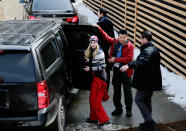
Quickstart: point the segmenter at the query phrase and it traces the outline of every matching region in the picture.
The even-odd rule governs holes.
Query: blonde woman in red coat
[[[104,53],[98,44],[98,40],[97,36],[91,36],[89,40],[90,43],[86,51],[85,52],[85,58],[87,61],[88,62],[88,66],[85,66],[84,70],[87,72],[90,71],[92,71],[93,78],[91,86],[89,101],[90,105],[90,116],[87,120],[88,123],[95,123],[99,122],[97,127],[101,127],[110,123],[110,121],[102,105],[102,101],[106,101],[109,97],[107,91],[107,77],[105,69],[106,66],[105,61],[105,57]]]

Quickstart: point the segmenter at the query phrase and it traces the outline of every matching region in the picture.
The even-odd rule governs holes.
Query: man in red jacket
[[[119,115],[123,113],[123,111],[121,101],[121,87],[123,83],[123,86],[126,109],[126,115],[127,117],[131,117],[132,115],[132,111],[131,113],[132,108],[133,98],[132,99],[131,82],[131,77],[133,73],[133,71],[134,70],[130,69],[124,72],[121,72],[120,69],[121,66],[130,63],[128,62],[132,62],[134,53],[134,47],[132,43],[128,40],[128,35],[126,30],[123,30],[119,31],[118,36],[118,38],[113,38],[109,36],[97,25],[95,25],[96,28],[97,26],[103,38],[106,42],[110,44],[111,48],[110,54],[110,58],[108,60],[109,63],[114,63],[113,76],[112,82],[114,89],[113,100],[115,108],[115,109],[112,113],[112,115]]]

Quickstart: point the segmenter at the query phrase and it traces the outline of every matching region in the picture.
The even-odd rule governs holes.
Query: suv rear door
[[[64,25],[63,28],[65,35],[69,45],[68,46],[68,50],[69,58],[68,58],[71,62],[71,67],[73,79],[73,85],[75,88],[82,89],[86,89],[84,90],[90,89],[91,79],[92,81],[92,76],[91,72],[85,72],[83,68],[84,68],[85,64],[84,59],[84,52],[87,48],[89,44],[89,38],[91,35],[95,35],[98,36],[99,40],[99,45],[102,45],[103,41],[102,43],[103,40],[98,29],[92,26],[88,25]]]
[[[33,59],[31,51],[15,50],[1,50],[0,53],[0,105],[0,117],[21,117],[32,115],[34,116],[36,112],[37,108],[37,96],[36,92],[37,92],[36,88],[32,88],[37,86],[36,85],[35,81],[36,81],[35,71]]]

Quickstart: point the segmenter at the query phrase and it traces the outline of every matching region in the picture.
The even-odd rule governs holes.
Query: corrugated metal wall
[[[83,0],[86,6],[96,13],[100,7],[106,8],[108,12],[108,16],[112,21],[115,26],[115,30],[118,31],[121,29],[127,29],[129,33],[129,37],[132,42],[138,47],[140,46],[140,32],[146,29],[150,30],[153,34],[153,41],[157,44],[155,44],[160,50],[162,59],[161,63],[169,69],[177,74],[181,75],[186,79],[186,0],[172,1],[174,0],[115,0]]]

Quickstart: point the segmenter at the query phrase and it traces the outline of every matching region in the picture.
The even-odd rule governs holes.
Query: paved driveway
[[[155,92],[152,99],[153,111],[153,117],[157,123],[165,123],[174,122],[186,119],[186,111],[183,110],[180,106],[173,103],[168,100],[168,96],[162,91],[160,92]],[[72,104],[70,106],[68,113],[68,130],[76,130],[74,129],[85,130],[89,129],[92,130],[96,130],[98,126],[91,124],[87,124],[85,121],[87,120],[85,119],[89,117],[89,91],[79,91],[78,93],[73,100]],[[125,110],[124,113],[120,116],[112,116],[111,113],[114,109],[113,103],[112,100],[113,88],[111,85],[109,92],[110,98],[108,101],[104,103],[104,106],[108,115],[112,122],[113,126],[113,130],[118,129],[138,126],[139,123],[143,122],[143,119],[135,103],[133,103],[133,108],[132,113],[133,111],[133,116],[130,118],[125,117]],[[133,96],[134,98],[136,91],[136,90],[132,88]],[[124,100],[122,95],[122,102],[124,105]]]

